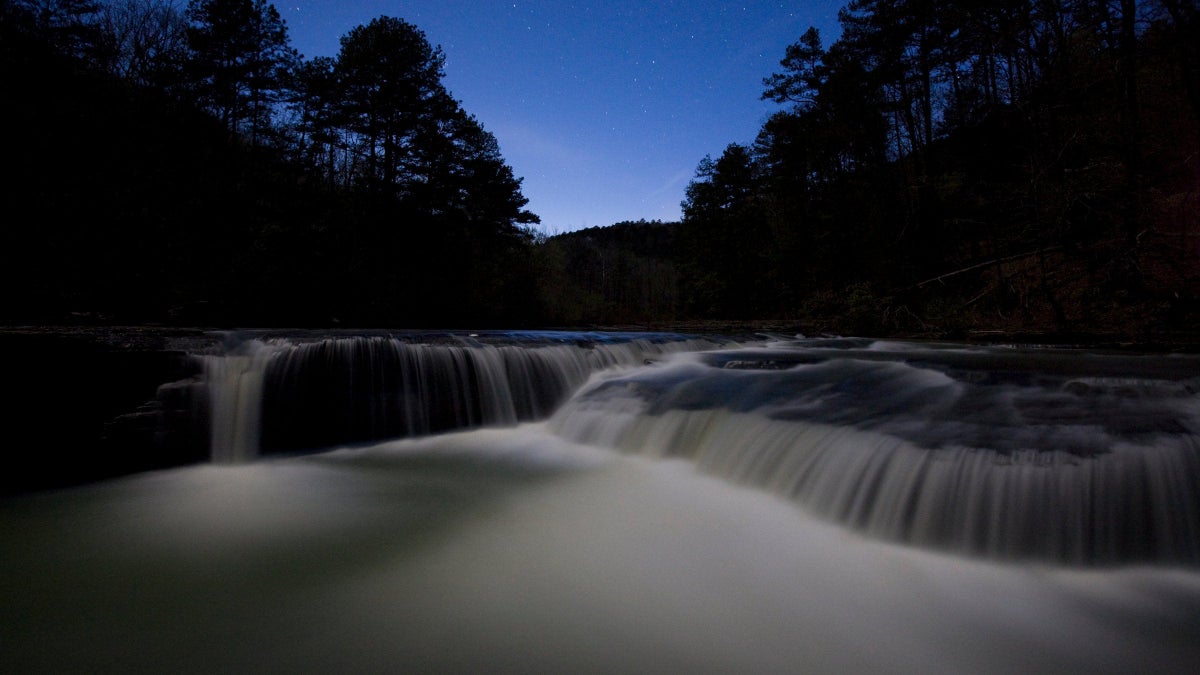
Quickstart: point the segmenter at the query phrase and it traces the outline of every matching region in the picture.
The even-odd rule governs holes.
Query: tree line
[[[839,12],[841,36],[828,45],[813,27],[786,49],[780,71],[764,78],[762,98],[781,104],[751,144],[730,144],[718,158],[704,158],[687,190],[679,239],[685,313],[696,316],[821,316],[845,329],[880,332],[993,326],[1065,331],[1112,330],[1190,330],[1200,295],[1200,96],[1200,10],[1192,0],[854,0]]]
[[[631,222],[554,236],[543,235],[493,137],[442,85],[444,57],[419,29],[398,18],[380,17],[343,35],[337,56],[304,59],[291,47],[285,22],[266,0],[191,0],[182,11],[168,0],[0,0],[0,65],[11,141],[0,254],[0,293],[6,320],[59,320],[77,313],[103,320],[272,325],[504,325],[665,324],[690,320],[776,319],[842,332],[958,332],[975,329],[1157,332],[1190,329],[1200,317],[1200,14],[1196,0],[854,0],[839,13],[842,34],[829,44],[812,28],[784,50],[778,72],[764,74],[762,97],[780,105],[755,138],[700,161],[685,194],[681,223]]]
[[[529,225],[537,222],[494,138],[443,86],[444,55],[418,28],[398,18],[380,17],[343,35],[337,57],[300,58],[276,7],[264,0],[191,0],[182,11],[168,0],[5,0],[0,6],[0,59],[15,144],[7,159],[16,171],[5,190],[9,223],[0,242],[6,320],[32,320],[91,314],[99,320],[374,325],[523,321],[533,315]]]

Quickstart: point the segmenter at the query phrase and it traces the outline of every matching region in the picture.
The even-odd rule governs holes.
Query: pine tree
[[[284,84],[288,73],[296,64],[299,55],[290,46],[286,25],[275,7],[264,0],[191,0],[186,13],[192,24],[188,31],[188,39],[192,52],[191,68],[203,100],[220,119],[231,136],[242,134],[256,146],[271,127],[274,105],[282,100]]]

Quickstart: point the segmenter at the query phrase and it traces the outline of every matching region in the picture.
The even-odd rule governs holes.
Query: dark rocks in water
[[[0,409],[0,420],[6,435],[0,494],[64,487],[146,470],[170,467],[207,460],[207,438],[195,435],[192,397],[182,389],[199,368],[185,350],[207,339],[198,331],[105,328],[101,329],[10,329],[0,332],[0,382],[6,403]]]

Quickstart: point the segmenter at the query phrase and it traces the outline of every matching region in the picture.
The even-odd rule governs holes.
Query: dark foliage
[[[265,0],[193,0],[183,14],[165,0],[0,0],[0,73],[9,170],[2,195],[7,221],[0,231],[0,314],[9,322],[115,321],[195,324],[432,326],[566,324],[659,324],[689,320],[776,319],[839,332],[955,334],[970,330],[1150,333],[1192,330],[1200,314],[1200,12],[1194,0],[1045,1],[854,0],[840,13],[843,35],[827,47],[812,29],[784,52],[780,72],[764,77],[764,98],[782,104],[754,139],[701,162],[685,196],[682,223],[635,222],[548,237],[527,229],[536,221],[493,137],[442,86],[444,56],[414,25],[384,16],[345,34],[337,57],[303,60],[291,47],[280,14]]]
[[[551,321],[566,325],[606,324],[611,325],[645,325],[672,321],[683,317],[679,294],[680,279],[677,264],[677,224],[643,220],[634,222],[621,222],[608,227],[594,227],[540,239],[534,259],[539,286],[539,305]]]
[[[764,79],[764,98],[789,106],[767,121],[753,147],[732,144],[719,159],[701,161],[684,203],[679,262],[688,315],[699,318],[785,317],[832,331],[954,333],[972,329],[1143,334],[1193,330],[1200,294],[1197,201],[1200,197],[1200,128],[1197,124],[1197,8],[1194,2],[959,2],[955,0],[853,1],[840,14],[844,35],[825,49],[815,28],[786,50],[781,72]]]
[[[9,175],[3,195],[8,222],[0,231],[0,300],[7,322],[157,322],[211,325],[482,325],[527,323],[536,317],[527,224],[536,221],[494,139],[442,86],[441,55],[414,26],[385,16],[344,36],[339,57],[301,64],[275,7],[261,0],[194,0],[184,18],[157,0],[98,3],[5,0],[0,18],[0,83],[6,94]]]

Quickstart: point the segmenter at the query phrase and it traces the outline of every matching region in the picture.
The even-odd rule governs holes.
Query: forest
[[[277,8],[264,0],[192,0],[182,12],[168,0],[3,0],[0,4],[0,74],[7,100],[9,178],[4,181],[6,224],[0,231],[0,299],[3,322],[349,327],[697,326],[765,320],[814,332],[956,336],[991,332],[1145,337],[1193,333],[1200,312],[1200,8],[1193,0],[852,0],[839,14],[841,36],[828,43],[812,28],[784,50],[776,73],[763,73],[762,97],[779,105],[754,139],[734,139],[718,157],[702,157],[684,197],[681,222],[631,222],[550,236],[542,232],[493,136],[442,85],[444,56],[420,29],[399,18],[380,17],[343,35],[337,57],[303,60],[293,48]]]

